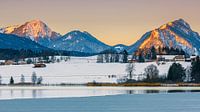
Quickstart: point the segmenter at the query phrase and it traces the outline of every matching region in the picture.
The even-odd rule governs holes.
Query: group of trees
[[[99,54],[97,57],[97,63],[105,63],[103,62],[108,63],[119,62],[120,56],[119,54]]]
[[[145,62],[145,58],[142,52],[140,52],[138,58],[138,62],[142,63]]]
[[[148,50],[144,49],[145,50],[140,49],[137,51],[136,52],[133,57],[136,57],[137,61],[141,63],[145,62],[145,59],[152,60],[156,60],[157,58],[157,51],[155,47],[154,46],[149,49]]]
[[[30,57],[34,57],[47,56],[56,55],[57,53],[53,51],[49,50],[37,51],[22,49],[21,50],[5,49],[0,49],[0,59],[3,60],[17,60],[26,58]]]
[[[140,74],[143,76],[141,76],[143,81],[146,81],[151,82],[152,81],[153,82],[158,80],[159,78],[159,71],[156,65],[150,64],[152,65],[148,65],[144,70],[145,71],[144,74]],[[128,63],[126,67],[126,71],[128,75],[127,75],[129,80],[132,80],[133,78],[134,72],[136,69],[135,68],[135,64],[133,63]]]
[[[22,49],[18,50],[10,49],[0,49],[0,60],[12,60],[16,61],[27,58],[34,57],[41,57],[56,56],[60,55],[65,56],[91,56],[95,54],[87,53],[72,51],[61,51],[48,49],[46,50],[36,50]]]
[[[191,63],[191,66],[185,67],[187,68],[182,67],[182,65],[178,63],[174,63],[170,66],[168,74],[167,79],[173,82],[183,82],[183,81],[187,82],[191,82],[200,83],[200,59],[198,55],[195,60]]]
[[[158,81],[161,82],[174,82],[172,83],[181,82],[198,82],[199,84],[200,80],[200,64],[197,60],[194,65],[191,66],[193,67],[189,67],[185,68],[179,63],[174,63],[170,66],[166,77],[161,76],[160,78],[159,73],[159,71],[157,67],[157,66],[152,64],[146,67],[144,71],[145,71],[144,76],[147,77],[143,80],[150,82]]]
[[[33,82],[31,82],[33,85],[38,84],[42,84],[43,78],[42,76],[38,77],[37,76],[35,72],[33,72],[31,77],[31,81]],[[25,84],[26,83],[25,80],[25,76],[22,74],[20,78],[20,84]],[[11,76],[9,84],[13,85],[14,84],[15,84],[14,78]],[[2,84],[2,80],[0,77],[0,84]]]
[[[159,71],[157,67],[157,66],[152,64],[147,66],[144,70],[144,73],[139,75],[141,76],[143,80],[141,81],[150,82],[160,81],[165,82],[174,82],[172,83],[181,82],[191,82],[200,83],[200,58],[197,56],[195,60],[192,62],[191,66],[189,66],[185,68],[179,63],[174,63],[170,66],[166,77],[160,77],[159,75]],[[135,69],[135,64],[133,63],[128,63],[126,67],[127,76],[130,81],[133,77]]]
[[[185,53],[182,49],[176,48],[170,47],[172,48],[166,47],[161,47],[163,48],[159,47],[158,50],[158,54],[162,54],[175,55],[185,55]]]
[[[198,55],[195,60],[192,62],[191,73],[191,78],[193,82],[196,82],[200,83],[200,59]]]
[[[113,63],[118,62],[127,63],[128,61],[128,53],[125,49],[124,51],[119,53],[115,52],[111,51],[113,52],[110,51],[102,53],[97,56],[97,63]]]
[[[182,65],[179,63],[173,63],[170,67],[168,72],[167,79],[168,80],[174,82],[183,82],[186,76],[185,74],[185,70],[183,66],[182,68]]]
[[[148,51],[147,52],[145,55],[146,56],[142,56],[147,59],[156,60],[157,58],[157,51],[155,47],[153,46],[154,47],[150,47],[152,48]]]
[[[159,71],[156,65],[152,64],[149,65],[144,69],[144,73],[139,75],[141,76],[139,77],[142,77],[140,81],[149,82],[161,82],[159,81],[166,82],[183,82],[185,80],[186,76],[185,74],[186,74],[185,70],[182,66],[181,64],[177,63],[173,63],[170,67],[168,72],[167,77],[159,76]],[[132,79],[133,73],[135,70],[135,65],[133,63],[129,63],[128,65],[127,63],[126,70],[128,74],[128,79]]]
[[[55,62],[59,63],[59,62],[64,60],[65,62],[69,60],[70,60],[70,56],[59,56],[59,58],[54,56],[41,56],[43,57],[32,58],[28,58],[26,61],[27,64],[38,63],[42,62],[43,63],[55,63]]]
[[[42,76],[38,77],[37,76],[35,72],[33,72],[31,78],[32,83],[35,84],[41,84],[43,80],[43,77]]]

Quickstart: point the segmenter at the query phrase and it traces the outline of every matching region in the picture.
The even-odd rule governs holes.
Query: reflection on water
[[[9,99],[34,98],[48,98],[65,97],[80,97],[97,96],[113,95],[122,94],[141,94],[158,93],[176,93],[185,92],[183,93],[190,92],[200,92],[200,90],[124,90],[106,89],[4,89],[6,90],[2,89],[0,91],[0,99]]]
[[[167,93],[167,91],[153,90],[127,90],[127,94],[142,94],[155,93]]]
[[[36,98],[37,97],[36,90],[32,90],[32,98]]]
[[[184,93],[187,92],[200,92],[200,90],[169,90],[166,92],[171,93],[184,92]]]
[[[10,90],[10,95],[12,99],[13,97],[13,90]]]
[[[24,97],[24,90],[21,90],[21,96]]]
[[[183,93],[196,92],[200,92],[200,90],[126,90],[127,92],[125,93],[130,94],[142,94],[155,93]]]
[[[189,92],[200,92],[200,90],[192,90]]]

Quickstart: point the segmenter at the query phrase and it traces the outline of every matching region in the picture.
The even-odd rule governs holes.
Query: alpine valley
[[[156,29],[153,30],[146,33],[135,43],[129,46],[123,45],[124,44],[119,44],[115,46],[110,46],[102,42],[96,38],[86,31],[82,31],[76,30],[69,32],[64,35],[62,35],[54,31],[50,28],[45,23],[40,20],[33,20],[25,23],[21,25],[16,25],[0,28],[0,49],[6,50],[27,50],[40,52],[44,51],[57,52],[67,52],[67,55],[74,55],[78,54],[79,56],[83,56],[101,53],[105,51],[110,49],[115,50],[118,52],[122,51],[127,50],[129,54],[137,53],[139,50],[145,53],[150,52],[153,46],[157,53],[169,54],[166,49],[172,49],[175,51],[179,51],[183,52],[188,55],[194,55],[192,54],[200,55],[200,37],[198,33],[192,30],[189,24],[182,19],[180,19],[165,24]]]

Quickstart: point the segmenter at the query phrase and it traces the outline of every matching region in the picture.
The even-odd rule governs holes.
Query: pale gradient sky
[[[156,28],[167,22],[181,18],[187,21],[192,27],[194,31],[200,32],[200,0],[0,0],[0,27],[7,26],[15,24],[21,24],[27,21],[35,19],[39,19],[43,21],[53,30],[63,34],[75,29],[78,29],[82,31],[87,31],[99,39],[107,44],[112,45],[120,43],[128,45],[132,44],[138,39],[146,32]]]

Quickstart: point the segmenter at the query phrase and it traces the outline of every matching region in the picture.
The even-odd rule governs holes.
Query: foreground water
[[[12,87],[14,88],[6,87],[4,88],[0,88],[0,98],[3,100],[0,100],[0,112],[200,112],[200,97],[199,88],[158,88],[160,87],[154,88],[144,88],[146,87],[138,88],[101,88],[103,87],[97,88],[78,87],[58,88],[30,88],[24,87],[20,88]]]
[[[87,97],[73,98],[69,98],[41,99],[28,99],[14,100],[10,100],[0,101],[0,111],[3,112],[199,112],[200,110],[200,94],[196,93],[173,93],[169,94],[158,93],[154,94],[135,94],[129,95],[125,94],[123,95],[103,96]]]

